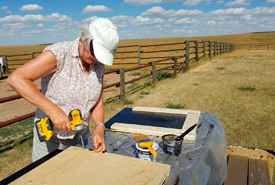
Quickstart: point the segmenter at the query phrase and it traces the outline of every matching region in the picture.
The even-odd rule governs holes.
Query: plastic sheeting
[[[192,141],[184,140],[182,146],[181,153],[177,156],[164,153],[161,136],[150,136],[150,139],[159,144],[157,152],[156,162],[167,164],[171,165],[170,177],[166,180],[165,184],[200,185],[221,185],[224,181],[227,174],[226,151],[227,144],[223,128],[218,117],[218,116],[202,113],[198,126],[196,140]],[[137,151],[135,145],[136,143],[133,137],[136,133],[115,132],[110,130],[105,132],[107,152],[133,157],[137,157]],[[92,134],[87,137],[88,141],[87,148],[93,149],[93,143]]]

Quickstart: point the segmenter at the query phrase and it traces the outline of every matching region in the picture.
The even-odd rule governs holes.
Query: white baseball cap
[[[89,28],[90,31],[92,36],[92,40],[95,57],[96,57],[98,61],[104,64],[112,66],[111,65],[113,64],[114,54],[119,41],[119,38],[116,26],[109,20],[105,18],[96,18],[90,23]]]

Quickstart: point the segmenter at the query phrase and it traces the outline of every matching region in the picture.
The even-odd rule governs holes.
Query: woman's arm
[[[49,116],[56,128],[63,129],[71,130],[69,119],[67,115],[61,109],[42,94],[33,82],[38,79],[47,75],[55,72],[57,67],[57,61],[55,55],[49,51],[45,51],[40,55],[36,58],[30,61],[19,68],[10,75],[6,81],[7,84],[9,85],[19,94],[25,99],[39,108]]]
[[[94,122],[96,127],[93,133],[93,139],[95,148],[95,152],[102,152],[106,151],[106,147],[104,135],[105,130],[104,126],[97,124],[104,124],[104,113],[103,96],[103,89],[102,89],[100,98],[99,99],[97,103],[93,109],[91,110],[92,114],[92,118]]]

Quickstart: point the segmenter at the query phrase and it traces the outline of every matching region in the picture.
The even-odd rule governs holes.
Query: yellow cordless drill
[[[40,142],[47,141],[53,136],[53,124],[51,120],[47,117],[39,120],[35,123],[36,128],[39,138]],[[75,131],[80,134],[82,145],[84,149],[84,144],[82,134],[81,132],[84,130],[84,126],[82,117],[81,112],[79,109],[74,109],[69,113],[69,117],[71,126],[71,129]]]

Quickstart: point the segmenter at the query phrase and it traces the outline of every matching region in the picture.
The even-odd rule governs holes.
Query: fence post
[[[175,78],[177,74],[177,56],[175,56],[174,59],[174,76],[173,77]]]
[[[122,103],[125,99],[125,69],[122,67],[120,67],[120,100]]]
[[[214,53],[213,53],[215,57],[216,55],[216,41],[214,41]]]
[[[8,68],[7,55],[4,55],[3,62],[3,71],[5,74],[8,73]]]
[[[186,43],[186,52],[185,56],[186,58],[186,62],[185,71],[188,71],[189,69],[189,40],[188,40],[184,43]]]
[[[211,49],[212,51],[211,46],[211,41],[209,41],[209,58],[211,59],[212,52]]]
[[[205,59],[205,41],[203,41],[203,56]]]
[[[156,62],[154,61],[152,61],[152,73],[153,79],[152,77],[153,81],[153,88],[156,84],[156,80],[157,82],[156,77]]]
[[[219,47],[220,50],[219,52],[221,56],[222,54],[222,43],[220,43],[220,49]]]
[[[141,45],[139,43],[138,48],[138,67],[140,67],[140,57],[141,49]]]
[[[197,62],[198,60],[198,41],[196,39],[195,44],[195,56],[196,54],[195,59]]]
[[[217,42],[217,55],[218,55],[222,54],[220,52],[220,42]]]
[[[34,59],[34,54],[35,53],[31,52],[31,59]]]

